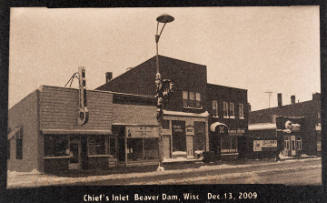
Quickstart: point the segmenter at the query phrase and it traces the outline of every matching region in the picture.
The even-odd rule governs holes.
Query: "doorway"
[[[70,151],[69,168],[71,170],[76,170],[81,168],[81,143],[80,136],[71,136],[70,139]]]

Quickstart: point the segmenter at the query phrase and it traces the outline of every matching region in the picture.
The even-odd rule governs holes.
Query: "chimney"
[[[295,104],[296,100],[296,99],[295,95],[292,95],[291,98],[291,104]]]
[[[320,99],[320,93],[314,93],[312,96],[312,100],[317,101],[321,100]]]
[[[278,103],[278,107],[281,107],[282,105],[282,94],[280,93],[277,94]]]
[[[112,72],[106,72],[105,76],[106,78],[106,83],[110,82],[112,78],[113,75]]]

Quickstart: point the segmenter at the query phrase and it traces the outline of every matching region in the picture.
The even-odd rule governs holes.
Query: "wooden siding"
[[[43,86],[42,90],[40,92],[40,129],[70,129],[93,130],[111,130],[112,113],[113,109],[112,104],[112,94],[107,92],[91,91],[87,91],[87,106],[89,113],[89,122],[82,126],[78,125],[77,121],[79,113],[79,90],[77,89],[56,87]]]

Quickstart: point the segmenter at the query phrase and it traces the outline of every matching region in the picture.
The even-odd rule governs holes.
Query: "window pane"
[[[189,100],[194,101],[195,99],[195,93],[191,91],[189,93]]]
[[[116,142],[115,138],[111,137],[109,139],[109,154],[115,156],[116,154]]]
[[[135,161],[139,160],[143,160],[143,140],[141,139],[128,139],[127,142],[127,156],[128,160]]]
[[[230,102],[230,116],[235,116],[234,109],[234,103]]]
[[[240,103],[239,106],[239,116],[240,118],[244,118],[244,109],[243,104]]]
[[[144,153],[145,157],[143,157],[147,160],[151,160],[160,158],[159,157],[158,144],[158,139],[144,139]]]
[[[105,154],[105,136],[101,135],[97,135],[99,136],[96,136],[96,154]]]
[[[188,106],[188,92],[187,91],[183,91],[183,106],[186,107]]]
[[[188,98],[188,92],[187,91],[183,91],[183,99],[187,100]]]
[[[45,156],[65,156],[69,155],[68,141],[68,137],[67,136],[59,135],[45,135],[44,138]]]
[[[228,103],[227,102],[223,102],[223,113],[224,117],[228,117]]]
[[[201,96],[199,92],[196,92],[196,101],[201,101]]]

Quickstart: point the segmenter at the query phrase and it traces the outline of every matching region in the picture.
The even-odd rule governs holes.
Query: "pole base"
[[[165,171],[165,168],[162,166],[161,166],[160,162],[157,168],[157,171]]]

